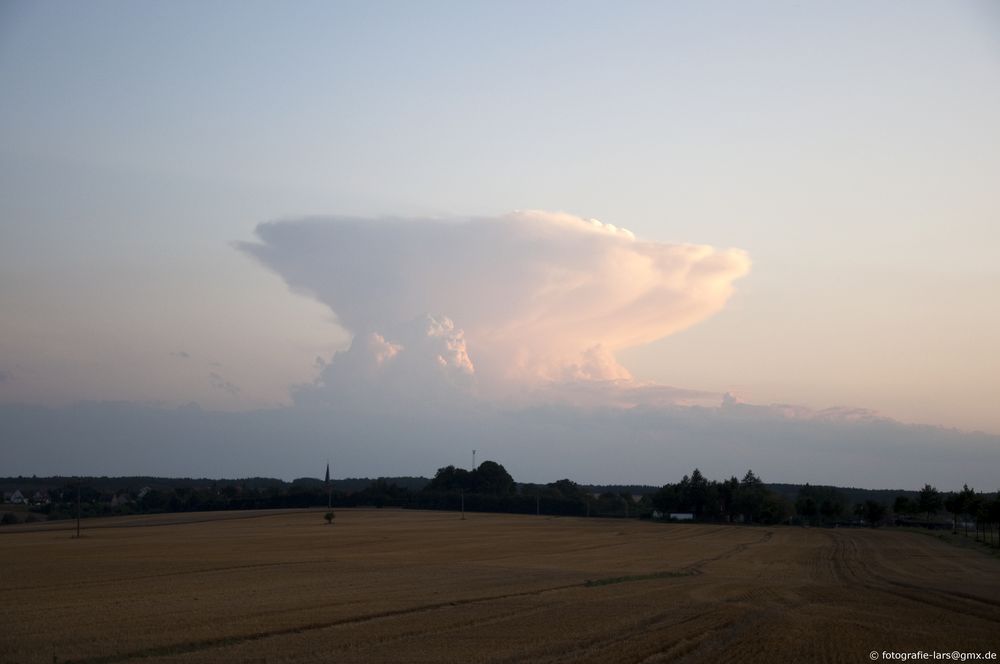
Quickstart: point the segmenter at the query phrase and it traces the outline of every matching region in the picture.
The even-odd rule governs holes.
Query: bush
[[[16,514],[10,512],[6,512],[0,519],[0,524],[5,525],[10,525],[19,523],[19,521]]]

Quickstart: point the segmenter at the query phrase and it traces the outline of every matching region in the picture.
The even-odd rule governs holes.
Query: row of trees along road
[[[966,485],[958,492],[941,492],[931,485],[927,484],[921,490],[915,500],[902,496],[897,497],[894,506],[895,513],[907,517],[923,516],[925,522],[930,522],[932,515],[938,513],[943,507],[951,516],[953,532],[975,537],[976,540],[995,546],[1000,546],[1000,493],[989,495],[978,492]],[[973,531],[970,535],[970,525]]]

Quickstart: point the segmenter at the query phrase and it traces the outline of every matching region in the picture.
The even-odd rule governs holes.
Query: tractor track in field
[[[390,618],[412,615],[446,608],[492,602],[500,600],[534,596],[581,588],[581,584],[575,583],[521,592],[446,601],[331,620],[215,638],[170,644],[103,656],[76,658],[64,660],[64,664],[107,664],[159,656],[191,653],[216,648],[229,646],[281,636],[298,634],[341,626],[358,624]]]
[[[712,562],[730,557],[753,545],[768,541],[773,533],[767,531],[759,542],[741,543],[716,556],[703,559],[676,572],[663,572],[585,581],[581,583],[566,584],[527,591],[438,602],[417,606],[362,615],[215,638],[176,643],[102,656],[78,658],[65,660],[65,664],[107,664],[145,658],[193,653],[216,648],[233,646],[275,637],[286,636],[391,618],[408,616],[460,606],[488,603],[577,589],[584,589],[609,583],[622,583],[694,576],[703,574],[702,567]],[[506,616],[497,616],[482,620],[483,625],[501,622],[517,614],[512,613]],[[662,621],[667,614],[643,619],[643,624],[656,624]],[[405,640],[415,635],[395,635],[388,640]],[[442,630],[442,633],[460,630],[462,626],[453,626]],[[249,565],[223,569],[241,569],[260,565]],[[621,639],[610,639],[610,645],[616,643]]]
[[[268,563],[254,563],[238,565],[230,565],[173,572],[166,572],[111,579],[102,579],[49,585],[11,586],[0,588],[0,593],[28,590],[32,591],[56,588],[67,588],[78,589],[88,587],[97,587],[113,583],[116,584],[175,577],[188,577],[194,575],[198,575],[258,569],[277,568],[306,565],[328,565],[330,561],[326,559],[319,559],[315,560],[291,561],[280,561]]]
[[[860,587],[870,591],[878,592],[912,602],[993,622],[1000,622],[1000,601],[958,590],[941,588],[893,578],[898,574],[884,566],[870,546],[863,550],[853,535],[839,533],[832,538],[831,566],[838,581],[845,587]]]
[[[202,512],[182,512],[150,515],[142,517],[128,516],[90,518],[82,520],[86,525],[81,529],[84,533],[94,530],[161,527],[210,523],[279,517],[294,514],[320,513],[322,510],[315,508],[289,508],[269,510],[248,510],[246,514],[241,510],[221,510]],[[76,530],[75,520],[61,519],[56,521],[6,526],[0,530],[0,535],[13,535],[18,534],[72,532]],[[182,518],[190,514],[198,515],[191,518]],[[156,518],[169,515],[176,518]]]

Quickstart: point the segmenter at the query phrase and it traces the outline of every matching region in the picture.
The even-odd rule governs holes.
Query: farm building
[[[665,513],[655,509],[652,513],[652,519],[657,520],[690,521],[694,521],[694,517],[693,513]]]

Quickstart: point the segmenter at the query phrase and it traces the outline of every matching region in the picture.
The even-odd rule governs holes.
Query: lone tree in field
[[[937,512],[943,506],[943,498],[939,491],[931,485],[925,484],[919,494],[917,503],[919,511],[925,513],[926,517],[926,521],[930,521],[930,515]]]
[[[334,514],[332,511],[325,513],[324,518],[328,524],[332,524],[332,523],[334,519]]]

